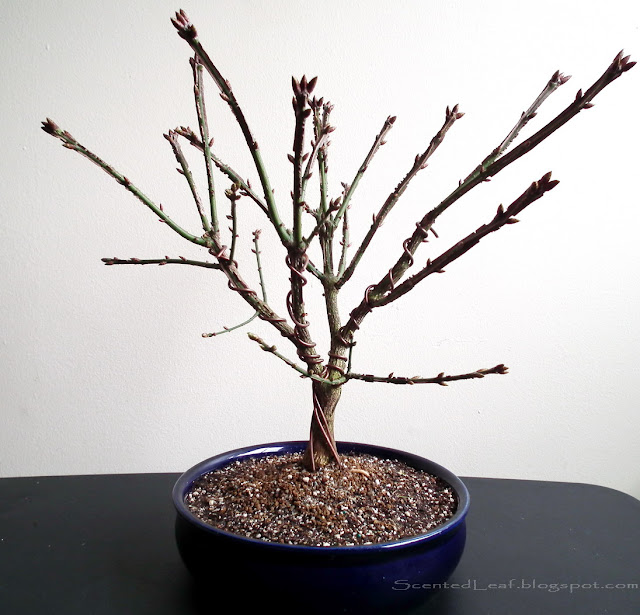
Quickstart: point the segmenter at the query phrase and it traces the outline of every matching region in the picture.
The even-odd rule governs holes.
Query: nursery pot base
[[[181,557],[196,581],[198,589],[214,613],[225,600],[230,600],[235,610],[257,608],[262,612],[294,612],[331,614],[336,613],[366,614],[385,613],[407,613],[427,599],[432,592],[427,587],[440,585],[449,577],[459,562],[465,544],[465,519],[469,505],[468,491],[459,478],[444,468],[426,459],[404,452],[376,446],[352,443],[337,443],[340,454],[363,453],[386,459],[395,459],[441,478],[452,487],[458,502],[457,511],[448,521],[425,534],[390,542],[356,546],[327,547],[290,545],[247,538],[218,529],[201,521],[188,510],[184,499],[196,479],[236,460],[304,451],[307,442],[285,442],[247,447],[219,455],[203,462],[183,474],[174,486],[173,497],[177,512],[176,537]],[[409,586],[420,587],[420,591],[406,591]]]

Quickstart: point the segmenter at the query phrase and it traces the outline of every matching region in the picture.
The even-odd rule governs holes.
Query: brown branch
[[[302,214],[304,206],[303,191],[304,184],[303,179],[303,165],[305,160],[304,149],[304,138],[306,121],[312,113],[312,109],[307,105],[308,99],[316,84],[317,77],[308,82],[305,76],[299,81],[292,77],[292,85],[294,93],[292,102],[296,120],[295,125],[293,148],[293,155],[289,155],[289,160],[294,164],[293,189],[292,195],[293,205],[293,241],[298,248],[302,248],[304,243],[302,231]]]
[[[331,200],[326,211],[323,216],[320,212],[312,212],[317,221],[316,225],[312,231],[303,241],[304,248],[307,249],[311,244],[313,240],[331,220],[332,215],[340,205],[341,197],[335,200]]]
[[[480,369],[470,373],[455,375],[446,375],[442,371],[438,376],[429,378],[423,378],[418,376],[408,377],[404,377],[394,376],[393,373],[386,377],[380,377],[369,374],[361,374],[349,372],[344,376],[348,380],[361,380],[367,382],[414,385],[415,384],[437,384],[446,387],[448,382],[462,380],[483,378],[487,375],[494,374],[499,374],[503,375],[508,373],[508,368],[502,363],[491,368],[485,369]]]
[[[390,303],[411,290],[418,283],[432,273],[440,273],[444,271],[444,267],[467,252],[480,241],[483,237],[507,224],[518,222],[515,216],[531,203],[543,196],[545,192],[555,187],[560,182],[550,179],[551,174],[547,173],[538,182],[534,182],[528,189],[505,210],[500,206],[495,216],[491,222],[482,226],[459,242],[433,261],[429,260],[424,268],[398,286],[391,286],[385,295],[379,296],[374,295],[376,287],[372,285],[366,289],[364,298],[359,305],[351,312],[349,321],[345,325],[340,332],[342,339],[349,342],[367,314],[374,308]],[[392,277],[392,269],[387,276]]]
[[[498,230],[508,224],[518,223],[515,217],[529,205],[542,197],[544,193],[554,188],[560,182],[551,179],[550,171],[538,181],[531,184],[524,193],[509,206],[506,210],[500,205],[494,218],[487,224],[483,225],[432,261],[428,260],[427,265],[420,271],[393,289],[381,299],[370,299],[370,303],[374,307],[386,305],[397,299],[411,290],[421,281],[433,273],[442,273],[444,268],[467,252],[477,244],[490,233]]]
[[[475,186],[495,175],[507,166],[533,149],[582,110],[594,106],[590,101],[602,90],[625,72],[634,66],[636,62],[629,62],[629,56],[623,57],[621,51],[602,75],[584,94],[580,90],[573,103],[536,133],[508,153],[486,165],[481,165],[436,207],[426,214],[416,225],[416,230],[403,244],[403,253],[390,271],[375,285],[368,287],[364,301],[352,311],[350,321],[341,329],[341,337],[346,342],[350,342],[365,316],[371,309],[371,303],[381,299],[391,289],[413,262],[413,256],[419,245],[423,242],[438,216]]]
[[[140,259],[138,258],[122,259],[116,257],[110,258],[102,258],[101,261],[106,265],[146,265],[153,264],[160,265],[175,264],[188,265],[206,268],[216,269],[220,270],[221,268],[219,264],[205,261],[196,261],[180,257],[176,259],[165,256],[165,258],[155,259]]]
[[[286,263],[291,272],[290,283],[291,289],[287,295],[286,302],[289,315],[294,324],[294,342],[298,348],[298,356],[308,364],[310,370],[317,372],[321,370],[322,358],[316,353],[315,345],[308,331],[309,325],[305,308],[303,288],[308,283],[304,275],[309,261],[307,254],[290,248],[286,258]]]
[[[442,142],[447,132],[456,121],[461,118],[464,114],[458,111],[458,104],[452,110],[447,107],[443,126],[433,138],[423,154],[416,156],[413,166],[387,199],[379,211],[373,218],[372,224],[351,262],[338,281],[338,289],[349,280],[378,229],[382,224],[387,216],[418,172],[426,167],[428,160]]]
[[[256,265],[259,276],[262,298],[262,300],[266,305],[267,301],[267,297],[260,257],[259,240],[261,232],[260,230],[255,230],[253,234],[254,249],[252,250],[256,258]],[[225,333],[228,333],[238,329],[248,324],[261,314],[257,310],[251,317],[233,326],[224,326],[223,329],[215,332],[207,333],[203,333],[201,337],[208,338],[215,337]],[[232,245],[230,260],[233,262],[233,247]],[[232,209],[234,206],[234,202],[232,202]],[[234,228],[235,226],[235,217],[234,219]],[[235,230],[233,230],[234,235],[235,237]]]
[[[514,127],[492,154],[485,159],[482,164],[484,166],[502,154],[516,138],[527,123],[537,115],[537,111],[544,101],[559,87],[567,82],[572,76],[565,76],[557,70],[552,76],[542,91],[527,110],[521,114],[520,118]]]
[[[481,182],[496,174],[511,163],[530,151],[570,120],[581,111],[593,107],[591,100],[605,88],[625,72],[631,69],[637,62],[629,62],[629,56],[623,57],[623,52],[621,51],[601,76],[584,94],[579,90],[574,100],[570,105],[536,133],[524,141],[513,150],[490,164],[483,163],[477,170],[482,177]],[[567,78],[560,76],[566,81]]]
[[[396,116],[388,116],[385,121],[382,128],[376,137],[372,146],[365,159],[358,170],[354,179],[345,190],[345,193],[342,205],[333,220],[333,226],[336,228],[349,207],[350,201],[360,180],[370,164],[374,156],[382,145],[386,144],[385,140],[386,136],[393,126],[396,120]]]
[[[268,303],[258,298],[257,294],[243,279],[240,274],[234,261],[230,261],[226,253],[226,247],[221,245],[219,254],[214,254],[218,260],[221,268],[227,276],[229,288],[241,295],[244,300],[257,312],[260,319],[270,323],[280,332],[282,336],[287,338],[300,350],[300,346],[295,329],[290,326],[285,319],[281,317],[272,309]],[[214,249],[209,251],[213,253]]]

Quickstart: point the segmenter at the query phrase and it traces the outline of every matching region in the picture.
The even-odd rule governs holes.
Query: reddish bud
[[[197,37],[197,31],[193,25],[189,20],[185,12],[181,8],[180,12],[176,12],[175,18],[170,19],[172,23],[177,30],[180,37],[186,40],[192,40]]]
[[[46,118],[46,121],[42,122],[42,129],[47,133],[55,136],[56,132],[60,130],[58,125],[53,121],[49,118]]]

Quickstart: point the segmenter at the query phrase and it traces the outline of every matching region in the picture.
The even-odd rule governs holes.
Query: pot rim
[[[411,465],[413,461],[422,464],[426,461],[430,467],[427,471],[444,480],[452,487],[458,499],[458,507],[453,516],[441,525],[426,533],[393,541],[365,545],[335,546],[294,545],[267,541],[247,537],[220,529],[205,523],[190,512],[184,501],[184,496],[196,479],[212,470],[212,465],[217,465],[221,462],[229,462],[246,457],[257,457],[286,452],[302,452],[308,443],[304,441],[286,441],[253,445],[247,446],[221,453],[200,462],[183,473],[176,482],[172,491],[172,499],[177,512],[183,518],[206,532],[232,539],[255,546],[276,551],[321,552],[328,555],[342,553],[360,553],[379,550],[390,551],[430,542],[456,530],[463,524],[469,509],[470,499],[468,489],[461,479],[446,468],[424,457],[397,449],[370,444],[340,441],[336,443],[339,453],[364,452],[386,458],[397,459]]]

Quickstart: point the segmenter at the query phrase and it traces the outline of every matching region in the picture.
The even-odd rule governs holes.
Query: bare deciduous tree
[[[330,124],[331,104],[313,95],[318,78],[292,79],[295,126],[292,152],[287,155],[293,167],[293,188],[291,192],[292,226],[283,222],[260,150],[234,92],[202,46],[196,30],[182,10],[171,21],[194,54],[191,60],[198,131],[182,126],[165,134],[192,194],[202,225],[202,234],[193,234],[181,227],[124,175],[96,155],[48,118],[42,128],[62,141],[63,146],[88,158],[116,180],[184,239],[207,250],[216,262],[164,257],[157,259],[102,259],[108,265],[179,264],[220,270],[227,278],[229,288],[237,293],[255,310],[255,316],[269,323],[294,345],[301,364],[293,361],[252,332],[248,336],[265,351],[276,356],[311,381],[313,410],[305,466],[313,470],[333,460],[340,462],[334,438],[334,414],[344,385],[350,380],[399,384],[436,384],[444,386],[453,381],[507,373],[503,364],[458,375],[439,374],[428,378],[361,374],[351,371],[351,353],[358,329],[368,314],[395,301],[432,274],[443,272],[446,266],[468,252],[487,235],[519,220],[515,217],[559,183],[548,173],[533,183],[507,207],[500,205],[492,219],[410,274],[418,248],[433,234],[435,220],[461,197],[527,153],[584,109],[591,108],[596,95],[635,64],[620,52],[598,80],[587,91],[579,91],[570,105],[533,135],[512,148],[522,128],[533,118],[546,98],[570,79],[557,71],[508,134],[446,198],[416,221],[413,230],[398,247],[398,255],[377,281],[367,287],[360,303],[351,309],[345,323],[339,308],[339,291],[349,282],[380,226],[419,171],[423,170],[452,127],[463,115],[457,105],[446,109],[443,125],[381,206],[359,246],[349,255],[349,206],[358,184],[392,128],[396,118],[388,116],[351,183],[342,185],[342,194],[335,198],[329,196],[327,155],[330,134],[335,128]],[[237,223],[236,202],[241,198],[249,198],[265,215],[286,250],[285,262],[290,272],[290,289],[286,298],[287,314],[277,314],[267,300],[263,280],[259,246],[259,230],[252,235],[261,288],[259,293],[247,284],[236,259]],[[214,153],[204,98],[203,79],[205,71],[210,75],[238,123],[254,163],[260,186],[258,190]],[[317,278],[323,287],[331,347],[325,359],[318,353],[305,303],[305,287],[308,275]],[[207,200],[203,202],[181,146],[183,140],[201,152],[207,176]],[[225,192],[231,224],[229,245],[225,244],[220,222],[220,193],[215,186],[214,173],[217,168],[232,184]],[[319,175],[319,197],[313,207],[307,192],[314,171]],[[317,265],[309,258],[310,247],[318,243],[323,262]],[[224,331],[243,326],[247,321]]]

